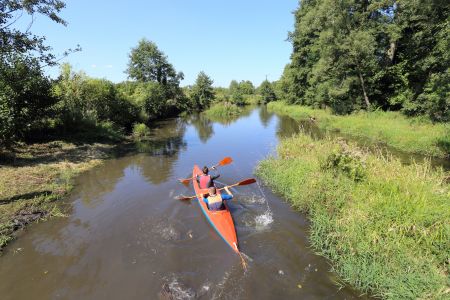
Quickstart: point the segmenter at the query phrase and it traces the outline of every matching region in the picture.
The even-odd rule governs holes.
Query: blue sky
[[[76,70],[83,70],[90,76],[104,78],[117,82],[127,79],[125,72],[129,51],[144,37],[155,42],[178,71],[184,72],[185,78],[181,85],[192,84],[200,71],[205,71],[214,81],[214,86],[228,86],[231,80],[250,80],[257,85],[268,75],[268,79],[272,81],[279,78],[291,52],[291,44],[286,41],[288,31],[293,30],[294,17],[292,12],[298,5],[298,0],[283,0],[279,1],[259,0],[172,0],[146,1],[66,0],[67,6],[60,15],[69,23],[67,27],[54,23],[41,16],[36,19],[31,30],[35,34],[46,36],[48,45],[52,46],[55,53],[61,53],[66,49],[80,44],[82,51],[71,55],[63,60],[73,65]],[[57,68],[47,68],[48,73],[54,78],[58,73]],[[22,18],[22,22],[27,21],[28,16]]]

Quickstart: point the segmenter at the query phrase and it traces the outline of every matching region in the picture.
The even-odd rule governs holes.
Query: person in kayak
[[[209,170],[207,166],[204,166],[202,170],[203,174],[197,176],[197,182],[199,183],[199,187],[202,189],[204,189],[215,186],[214,185],[214,180],[221,176],[218,174],[213,176],[209,175]],[[211,168],[214,170],[216,170],[215,166]]]
[[[213,187],[209,187],[208,195],[205,199],[204,197],[203,200],[211,211],[216,211],[224,209],[223,205],[223,201],[232,200],[233,196],[228,187],[224,187],[224,191],[225,190],[227,194],[217,193],[216,187],[212,186]]]

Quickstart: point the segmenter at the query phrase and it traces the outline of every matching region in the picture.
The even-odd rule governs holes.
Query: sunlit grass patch
[[[303,134],[283,141],[278,148],[278,158],[269,158],[259,164],[257,174],[269,185],[289,200],[294,207],[307,213],[311,220],[310,238],[312,245],[317,252],[331,260],[334,270],[339,273],[342,279],[363,291],[389,299],[413,299],[422,298],[441,299],[449,296],[450,220],[450,189],[447,181],[449,174],[439,169],[432,169],[428,161],[421,164],[402,165],[397,159],[365,152],[353,145],[348,145],[339,140],[328,138],[323,140],[315,141]],[[361,174],[354,177],[356,170]]]

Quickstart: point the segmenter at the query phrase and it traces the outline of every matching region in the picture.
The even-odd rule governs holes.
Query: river
[[[76,186],[64,204],[70,207],[68,218],[58,218],[32,225],[8,246],[0,260],[0,299],[9,299],[365,299],[359,292],[337,284],[337,276],[331,272],[329,263],[322,257],[315,255],[308,242],[308,222],[305,216],[295,211],[279,197],[263,186],[255,184],[234,189],[235,198],[230,204],[240,246],[248,261],[248,269],[244,271],[239,258],[219,237],[204,217],[196,200],[182,201],[174,199],[178,195],[193,195],[193,188],[179,183],[176,179],[190,177],[193,165],[213,165],[226,156],[231,156],[235,162],[219,169],[219,182],[229,184],[252,176],[258,162],[274,152],[279,139],[299,131],[299,123],[289,118],[271,114],[264,107],[247,109],[241,117],[214,123],[202,116],[171,119],[159,122],[153,132],[152,141],[139,144],[139,151],[107,161],[104,165],[82,174],[76,181]]]

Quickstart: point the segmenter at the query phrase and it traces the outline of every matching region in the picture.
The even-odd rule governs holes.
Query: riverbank
[[[385,112],[379,111],[367,113],[368,112],[362,112],[344,116],[340,116],[332,115],[329,111],[296,105],[288,105],[281,101],[268,103],[268,110],[281,114],[287,115],[295,119],[312,119],[322,129],[332,131],[338,131],[344,134],[360,138],[366,139],[371,143],[375,143],[384,144],[406,153],[413,153],[444,158],[450,156],[450,124],[434,124],[422,118],[408,118],[397,112]]]
[[[450,291],[448,287],[450,236],[450,200],[449,175],[440,170],[435,170],[427,163],[421,164],[403,165],[395,158],[367,153],[353,145],[347,145],[344,141],[333,139],[314,140],[303,134],[282,141],[278,148],[278,158],[267,158],[259,164],[256,172],[264,182],[286,198],[295,208],[307,213],[311,221],[310,240],[314,249],[332,262],[333,268],[343,280],[364,292],[387,299],[441,299],[449,296]]]
[[[13,239],[16,231],[33,222],[51,217],[64,215],[64,210],[56,201],[61,199],[71,190],[73,178],[83,172],[100,164],[112,155],[113,145],[96,143],[89,144],[83,143],[72,143],[60,141],[51,141],[53,142],[26,145],[22,144],[8,151],[0,152],[0,251],[7,243]]]

